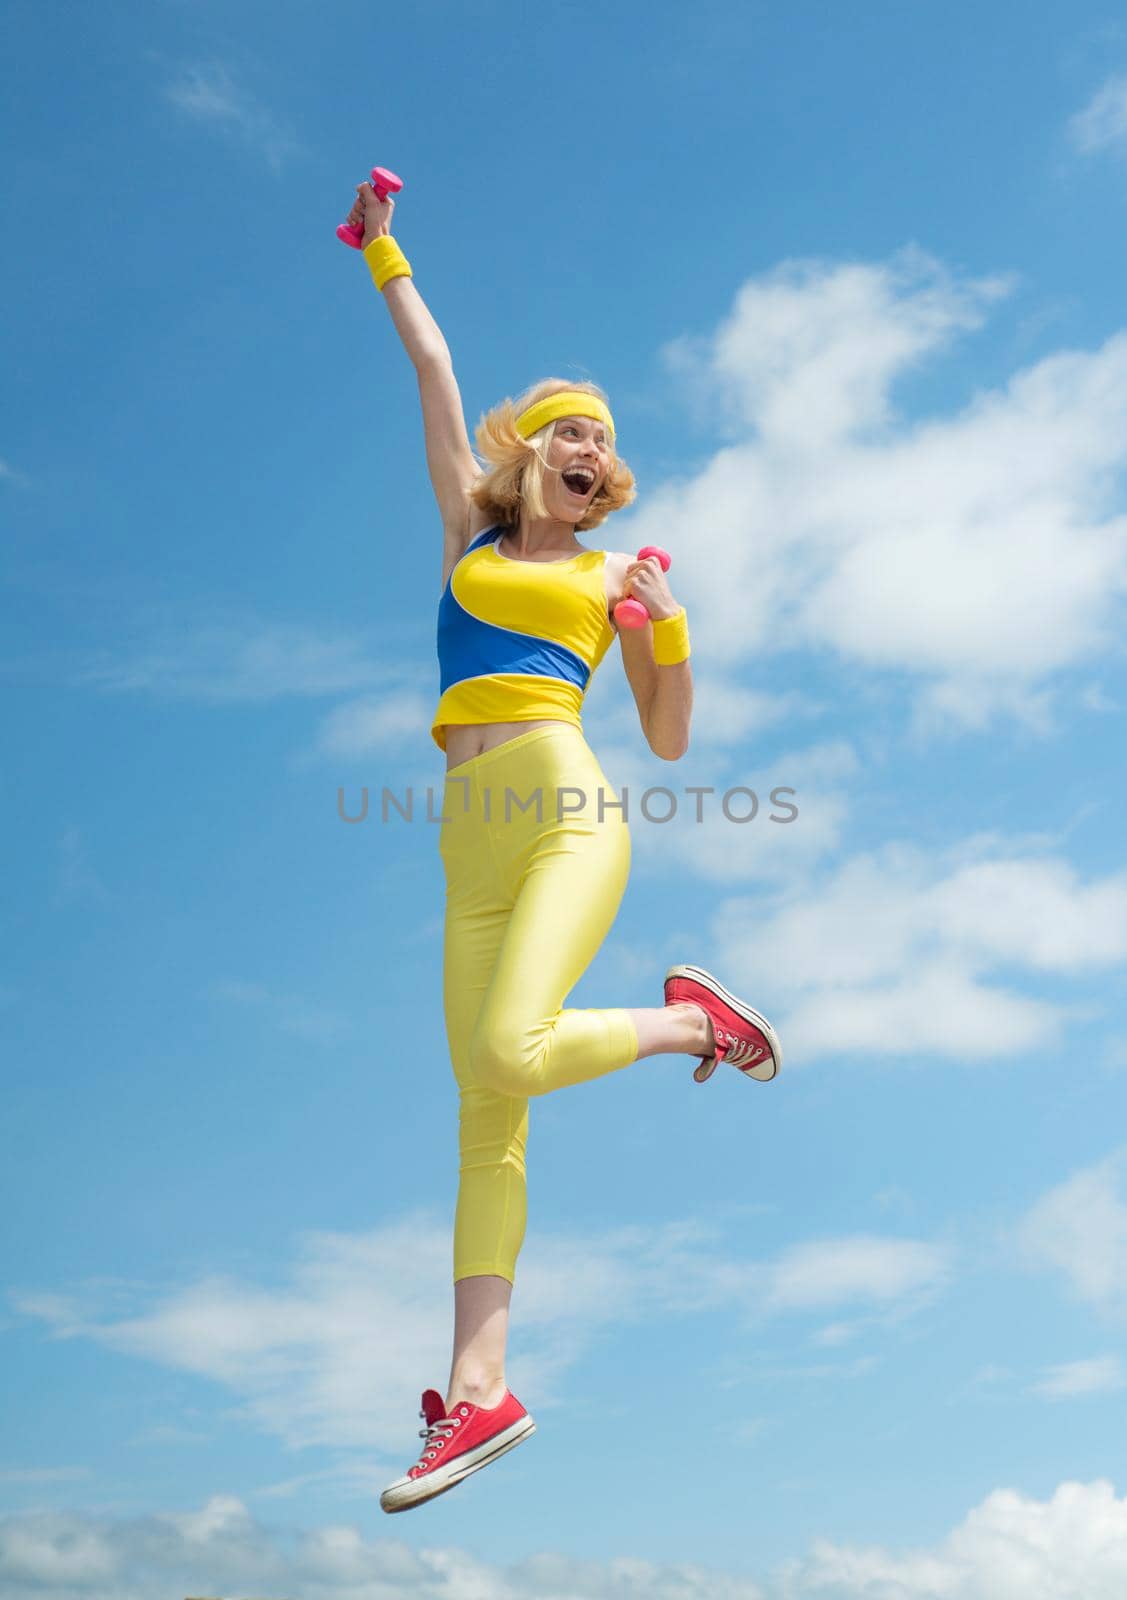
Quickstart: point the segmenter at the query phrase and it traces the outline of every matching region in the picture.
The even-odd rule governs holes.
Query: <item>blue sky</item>
[[[1123,848],[1127,463],[1127,28],[1110,5],[705,5],[414,6],[157,4],[44,10],[16,0],[5,138],[7,396],[3,426],[5,964],[0,983],[5,1069],[0,1596],[133,1600],[159,1592],[345,1600],[724,1595],[740,1600],[1119,1600],[1127,1575],[1127,1141],[1127,864]],[[383,1518],[377,1492],[415,1458],[418,1394],[448,1377],[457,1103],[441,1018],[442,871],[425,791],[440,797],[444,759],[430,741],[441,548],[412,371],[362,262],[333,233],[374,163],[402,174],[395,230],[453,353],[468,420],[544,375],[594,379],[608,391],[639,499],[589,539],[614,550],[662,544],[691,626],[696,702],[691,750],[675,765],[650,755],[614,648],[589,689],[583,726],[612,783],[632,796],[633,874],[616,926],[571,1003],[653,1006],[671,961],[702,962],[773,1018],[788,1058],[770,1088],[664,1056],[532,1104],[528,1235],[517,1273],[509,1379],[540,1425],[531,1444],[410,1517]],[[377,820],[381,786],[416,797],[416,820]],[[718,801],[738,787],[762,799],[753,822],[731,822]],[[658,785],[680,798],[667,825],[634,809]],[[769,821],[772,787],[794,788],[798,819]],[[351,827],[337,813],[368,785],[374,815]],[[715,790],[695,822],[690,786]]]

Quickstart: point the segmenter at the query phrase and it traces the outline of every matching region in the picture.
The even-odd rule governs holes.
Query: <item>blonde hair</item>
[[[518,524],[524,503],[535,518],[547,517],[543,494],[544,472],[557,421],[550,423],[526,440],[516,431],[516,419],[535,403],[563,390],[588,392],[608,403],[605,392],[592,382],[548,378],[535,383],[514,401],[508,397],[482,416],[474,432],[478,451],[488,465],[469,492],[472,502],[500,524],[511,527]],[[624,508],[636,498],[635,479],[628,466],[618,455],[608,431],[610,460],[606,477],[583,516],[575,525],[576,533],[599,526],[611,512]]]

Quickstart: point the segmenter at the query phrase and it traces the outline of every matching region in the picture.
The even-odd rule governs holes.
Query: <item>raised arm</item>
[[[466,538],[468,491],[480,473],[469,444],[460,395],[447,342],[410,276],[397,276],[384,284],[383,295],[395,327],[416,370],[423,416],[427,464],[448,544],[460,546]],[[358,199],[348,220],[358,226],[363,223],[362,251],[376,237],[390,235],[395,202],[390,196],[381,203],[370,184],[358,185]]]

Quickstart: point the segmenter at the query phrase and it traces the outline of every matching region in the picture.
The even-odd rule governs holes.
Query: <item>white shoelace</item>
[[[453,1437],[455,1429],[461,1425],[461,1417],[446,1416],[437,1420],[418,1432],[419,1436],[426,1441],[419,1458],[420,1463],[425,1460],[430,1459]],[[420,1411],[419,1416],[425,1418],[425,1413]]]
[[[739,1042],[734,1035],[726,1033],[724,1037],[731,1041],[729,1050],[721,1059],[729,1064],[738,1067],[743,1067],[764,1053],[761,1046],[753,1046],[748,1042]]]

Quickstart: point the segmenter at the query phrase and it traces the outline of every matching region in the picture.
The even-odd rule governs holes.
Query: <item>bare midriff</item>
[[[535,728],[558,725],[575,726],[560,719],[537,719],[524,721],[484,724],[445,724],[447,769],[473,758]]]

